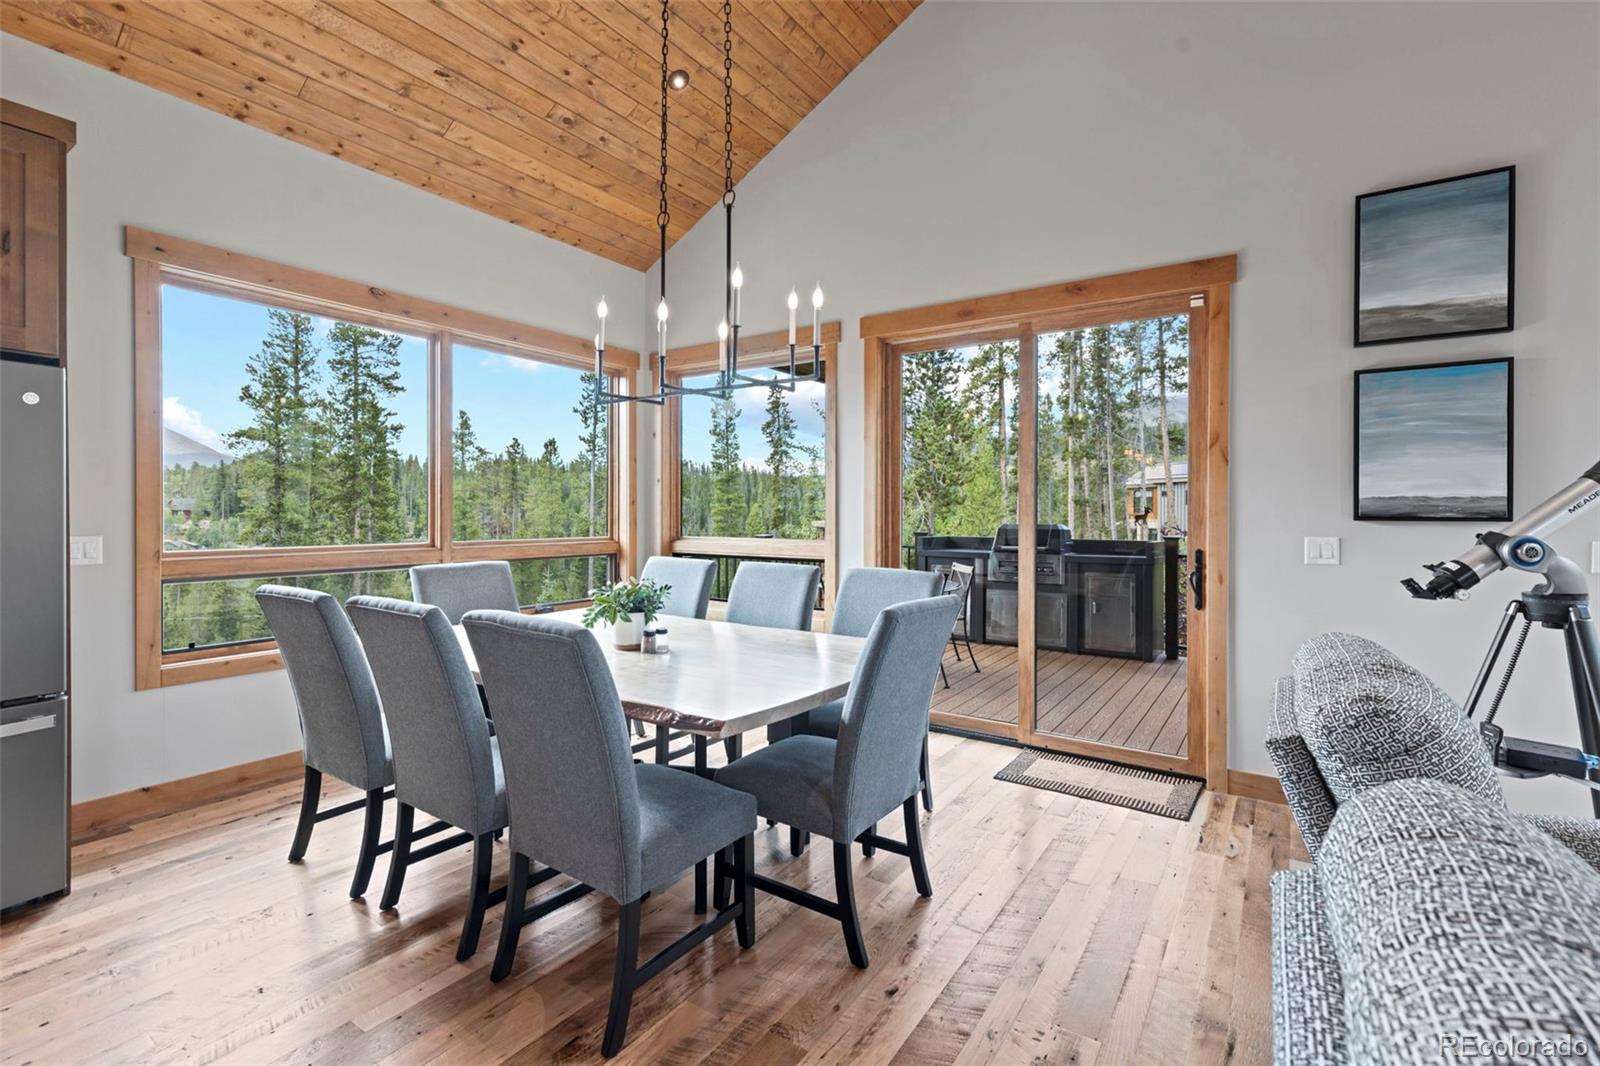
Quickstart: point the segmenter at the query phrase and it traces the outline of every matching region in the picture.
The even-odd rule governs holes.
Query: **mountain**
[[[203,467],[214,467],[232,461],[234,457],[226,453],[219,451],[169,427],[164,427],[164,467],[176,466],[187,467],[198,464]]]

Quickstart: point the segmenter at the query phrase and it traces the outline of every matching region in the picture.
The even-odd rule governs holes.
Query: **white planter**
[[[642,641],[643,615],[635,613],[629,621],[619,621],[613,625],[613,642],[616,648],[623,650],[639,650]]]

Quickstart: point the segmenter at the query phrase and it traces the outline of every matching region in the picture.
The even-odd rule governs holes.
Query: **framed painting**
[[[1355,385],[1355,520],[1462,520],[1507,521],[1511,519],[1513,439],[1513,359],[1491,359],[1358,370]]]
[[[1354,339],[1356,346],[1510,331],[1514,321],[1514,233],[1515,167],[1506,167],[1366,194],[1356,198]]]

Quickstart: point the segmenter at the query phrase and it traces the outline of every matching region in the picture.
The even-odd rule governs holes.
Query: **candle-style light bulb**
[[[818,282],[812,294],[811,300],[813,308],[813,325],[812,344],[814,348],[820,344],[820,311],[824,302],[824,295]]]
[[[599,321],[599,330],[596,340],[596,348],[604,348],[604,342],[605,324],[608,313],[608,305],[603,295],[597,306],[597,314]]]
[[[730,278],[732,287],[736,290],[741,288],[744,281],[744,277],[741,264],[736,262]]]
[[[725,320],[720,322],[717,328],[719,347],[719,365],[725,373],[728,369],[728,347],[727,342],[729,334],[729,326]]]
[[[742,289],[744,278],[741,266],[737,261],[730,277],[730,281],[733,292],[733,322],[736,326],[741,323],[742,317],[741,313]]]
[[[668,320],[669,314],[669,309],[666,300],[663,298],[658,305],[657,312],[658,323],[664,323]]]
[[[788,342],[792,348],[796,342],[796,312],[799,300],[797,292],[793,287],[787,299],[788,313]]]
[[[824,304],[824,295],[819,282],[814,289],[811,299],[814,310],[820,310]]]

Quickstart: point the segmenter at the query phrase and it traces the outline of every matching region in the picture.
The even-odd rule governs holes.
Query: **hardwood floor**
[[[1187,660],[1158,658],[1155,662],[1039,650],[1036,686],[1039,727],[1044,732],[1170,755],[1187,756]],[[951,687],[936,686],[932,710],[1010,724],[1017,723],[1017,650],[1012,646],[974,643],[973,649],[980,671],[974,671],[963,650],[961,662],[947,647],[943,663]]]
[[[993,780],[1015,749],[935,733],[932,742],[937,808],[924,822],[935,897],[919,900],[906,860],[883,852],[856,860],[857,893],[873,967],[853,970],[835,922],[761,895],[758,945],[741,953],[729,928],[655,980],[638,995],[621,1063],[1267,1063],[1270,1059],[1269,874],[1305,857],[1285,807],[1208,793],[1186,823]],[[364,902],[345,897],[361,820],[353,815],[318,825],[303,865],[286,863],[298,785],[281,785],[138,824],[75,848],[74,894],[0,926],[0,1059],[7,1063],[161,1062],[438,1063],[589,1061],[597,1059],[609,992],[616,904],[592,896],[525,929],[514,975],[498,986],[487,980],[500,916],[491,910],[479,953],[465,964],[453,960],[471,854],[460,849],[412,868],[397,912],[377,912],[377,884]],[[785,830],[757,833],[758,866],[767,874],[831,895],[830,848],[813,846],[799,860],[787,856]],[[693,924],[691,884],[685,879],[646,902],[642,951],[655,951]],[[495,884],[504,882],[506,857],[496,854]],[[897,815],[879,828],[898,838]]]

